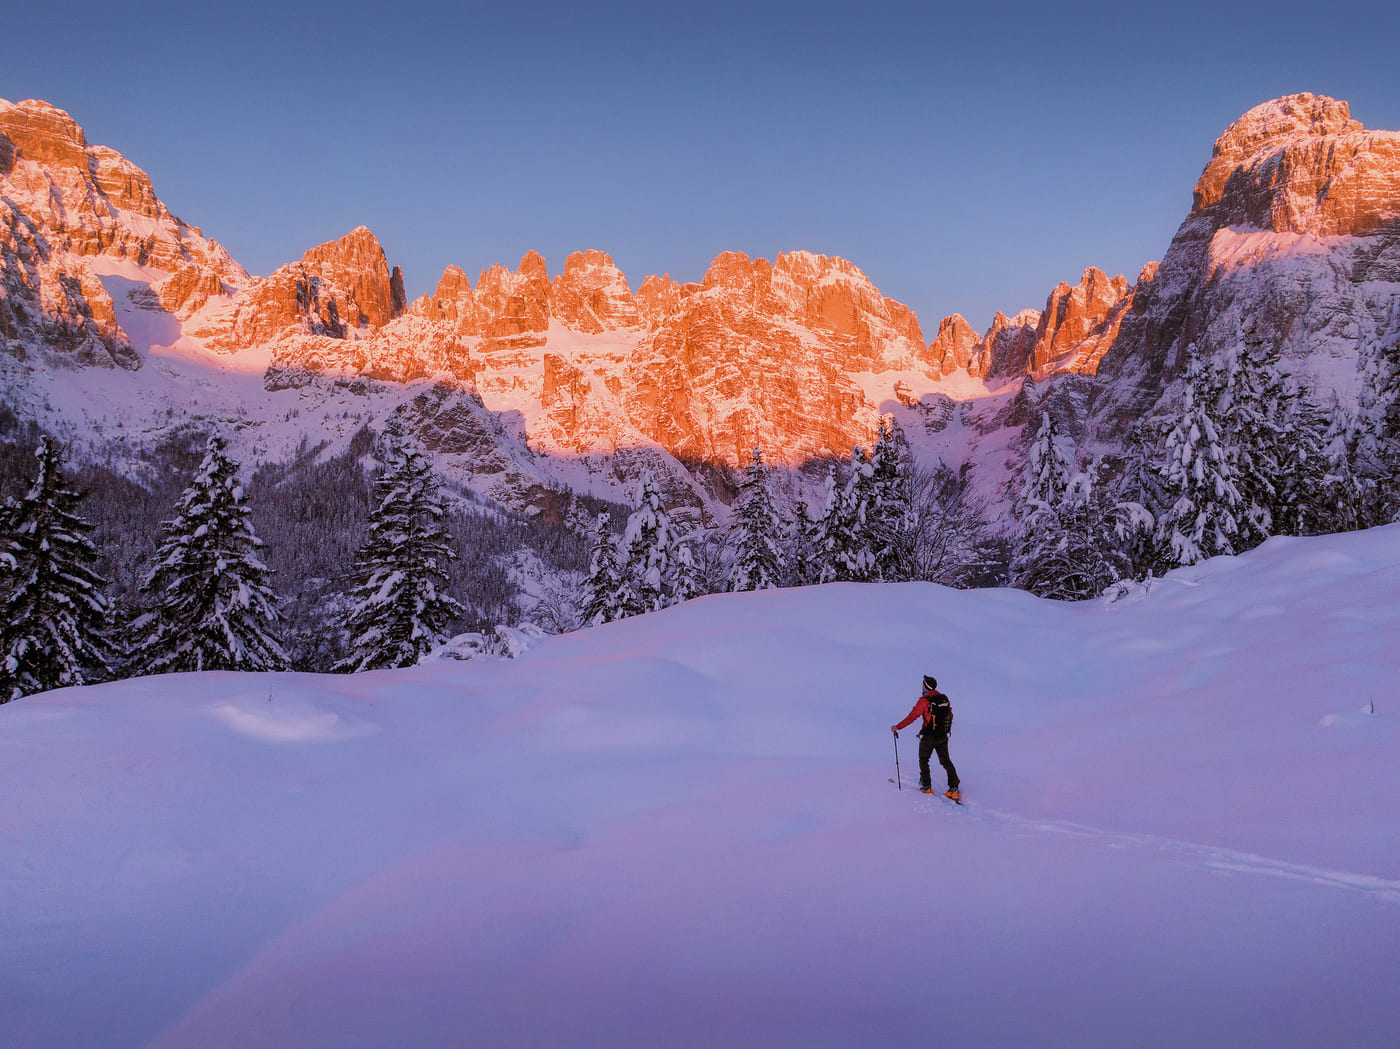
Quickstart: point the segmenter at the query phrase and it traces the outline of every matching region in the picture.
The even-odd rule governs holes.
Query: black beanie
[[[924,675],[923,680],[923,684],[925,691],[934,691],[937,687],[937,682],[935,678],[929,675]]]

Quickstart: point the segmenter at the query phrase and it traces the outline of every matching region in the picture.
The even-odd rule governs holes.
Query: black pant
[[[931,787],[932,783],[930,767],[930,758],[936,751],[941,765],[947,773],[948,790],[957,790],[960,782],[955,768],[949,756],[948,747],[948,735],[929,735],[920,736],[919,758],[921,787]]]

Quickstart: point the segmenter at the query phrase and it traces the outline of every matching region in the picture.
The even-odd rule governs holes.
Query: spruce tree
[[[811,552],[812,565],[809,574],[812,583],[820,584],[835,581],[838,577],[837,561],[839,552],[844,545],[842,531],[844,516],[842,505],[843,491],[838,482],[837,465],[831,462],[823,484],[821,501],[822,510],[816,519],[812,537]]]
[[[1169,547],[1159,535],[1156,523],[1164,518],[1169,506],[1163,479],[1165,460],[1158,448],[1161,440],[1154,426],[1142,420],[1133,425],[1125,438],[1120,471],[1113,493],[1118,505],[1124,508],[1122,546],[1131,563],[1130,575],[1138,580],[1161,575],[1173,566]]]
[[[1254,547],[1277,532],[1290,530],[1284,521],[1300,517],[1298,485],[1290,485],[1285,474],[1303,464],[1317,466],[1318,441],[1310,428],[1307,432],[1308,447],[1299,445],[1297,397],[1290,389],[1278,365],[1279,350],[1267,343],[1251,320],[1241,325],[1239,342],[1226,357],[1222,383],[1212,406],[1221,441],[1229,456],[1241,502],[1236,513],[1238,533],[1232,544],[1236,552]]]
[[[154,567],[140,586],[149,610],[134,621],[136,666],[141,673],[217,670],[278,670],[289,662],[278,637],[281,613],[270,583],[272,572],[257,556],[263,544],[256,535],[235,464],[226,454],[223,439],[213,434],[198,473],[177,504],[176,516],[162,524],[163,539]]]
[[[780,562],[777,543],[779,526],[768,485],[767,471],[763,464],[760,449],[755,447],[737,498],[731,537],[734,550],[734,561],[728,589],[732,591],[744,591],[774,588],[780,585]]]
[[[609,529],[610,515],[605,512],[600,514],[590,534],[590,553],[588,574],[585,584],[581,618],[583,626],[595,626],[621,618],[624,614],[621,570],[617,555],[617,541]]]
[[[75,512],[81,496],[67,488],[63,475],[61,451],[48,437],[41,437],[37,451],[39,470],[34,483],[20,502],[4,507],[0,519],[0,703],[49,689],[98,681],[110,674],[115,649],[107,636],[109,608],[104,591],[106,583],[95,569],[97,555],[90,537],[92,527]]]
[[[1163,488],[1170,505],[1159,524],[1159,534],[1168,545],[1174,565],[1189,565],[1217,555],[1234,553],[1239,530],[1238,515],[1243,501],[1236,482],[1234,459],[1223,441],[1216,410],[1221,384],[1213,369],[1198,355],[1193,344],[1190,349],[1181,409],[1165,441],[1166,460],[1163,470]]]
[[[875,476],[873,466],[867,459],[863,448],[852,447],[852,470],[839,503],[841,513],[835,557],[835,577],[838,581],[869,582],[879,580],[879,570]]]
[[[1029,447],[1017,504],[1018,527],[1010,571],[1011,585],[1046,596],[1052,596],[1040,582],[1041,576],[1051,570],[1047,561],[1064,542],[1065,523],[1062,517],[1062,502],[1073,478],[1073,447],[1060,432],[1054,416],[1047,410],[1041,416],[1035,439]]]
[[[782,561],[785,566],[784,586],[805,586],[819,582],[819,567],[816,556],[818,543],[819,519],[814,518],[808,504],[805,499],[797,499],[791,518],[785,522],[785,550]]]
[[[1330,418],[1303,387],[1289,393],[1280,413],[1281,442],[1274,514],[1274,534],[1293,535],[1314,535],[1342,529],[1335,519],[1333,499],[1338,493],[1331,488],[1334,466],[1328,451]],[[1343,487],[1350,482],[1346,479],[1341,479]]]
[[[1017,505],[1027,511],[1033,503],[1053,507],[1058,504],[1073,475],[1074,443],[1062,433],[1054,416],[1048,411],[1043,411],[1035,439],[1029,449]]]
[[[1322,441],[1322,457],[1326,464],[1318,499],[1318,509],[1323,523],[1321,530],[1327,532],[1349,531],[1365,527],[1370,516],[1369,509],[1374,500],[1375,486],[1364,476],[1358,465],[1358,435],[1353,415],[1341,407],[1334,397]]]
[[[915,561],[916,517],[914,513],[910,458],[907,442],[896,421],[891,416],[887,422],[881,418],[878,437],[872,459],[874,496],[873,517],[870,528],[875,540],[876,577],[884,581],[903,581],[915,578]]]
[[[699,554],[705,542],[702,537],[685,537],[676,545],[672,581],[672,595],[673,603],[681,603],[711,592],[707,583],[705,572]]]
[[[875,487],[873,466],[865,459],[864,450],[856,446],[852,451],[852,471],[844,484],[839,484],[836,466],[832,464],[825,487],[826,509],[818,523],[815,556],[819,571],[818,582],[866,582],[878,579],[878,565],[874,536],[868,525],[874,518]]]
[[[1366,492],[1363,510],[1365,527],[1395,520],[1400,509],[1400,299],[1393,304],[1384,328],[1385,337],[1364,343],[1357,363],[1362,375],[1354,437],[1354,470]]]
[[[675,564],[677,537],[675,527],[662,502],[661,493],[648,470],[643,475],[638,507],[629,517],[622,544],[626,553],[623,569],[625,615],[635,615],[663,609],[675,601]]]
[[[446,563],[455,556],[449,545],[451,539],[441,524],[445,512],[431,464],[422,452],[390,446],[385,451],[386,466],[374,486],[374,506],[367,523],[367,534],[355,558],[355,581],[343,623],[349,642],[349,655],[336,666],[338,670],[354,672],[415,665],[423,655],[449,637],[451,624],[465,613],[461,605],[442,590],[447,582]]]
[[[1114,504],[1101,480],[1102,464],[1096,459],[1085,471],[1072,475],[1063,493],[1054,505],[1033,501],[1023,531],[1024,538],[1012,567],[1014,585],[1043,597],[1064,600],[1083,600],[1100,595],[1107,587],[1129,575],[1133,566],[1121,540],[1133,514],[1123,504]]]

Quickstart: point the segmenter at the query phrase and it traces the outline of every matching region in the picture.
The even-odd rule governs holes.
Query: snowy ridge
[[[1229,1045],[1391,1047],[1400,1007],[1376,985],[1400,960],[1400,761],[1395,624],[1400,621],[1400,526],[1314,539],[1273,539],[1243,557],[1213,559],[1112,599],[1066,606],[1010,590],[954,591],[926,584],[842,585],[710,597],[584,632],[539,640],[513,661],[442,662],[357,676],[181,674],[50,693],[0,707],[1,964],[12,977],[0,1044],[176,1047],[627,1045],[905,1045],[927,1035],[930,1009],[950,1045]],[[904,715],[931,671],[958,711],[952,746],[968,802],[963,810],[894,786],[889,725]],[[967,638],[1015,638],[1013,657],[994,657]],[[906,788],[917,774],[911,733],[898,741]]]

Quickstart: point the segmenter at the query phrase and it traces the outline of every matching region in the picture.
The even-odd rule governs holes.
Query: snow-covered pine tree
[[[704,545],[704,538],[690,536],[682,539],[676,544],[672,581],[673,603],[681,603],[711,592],[707,582],[705,570],[701,556]]]
[[[1121,519],[1124,531],[1120,538],[1122,547],[1131,562],[1130,576],[1139,580],[1160,575],[1173,567],[1169,548],[1158,533],[1157,522],[1163,518],[1169,506],[1162,478],[1165,461],[1158,449],[1161,441],[1154,425],[1141,420],[1132,426],[1125,438],[1120,470],[1112,495],[1124,512]]]
[[[839,484],[837,465],[831,462],[824,480],[821,500],[822,510],[815,520],[811,546],[811,567],[807,574],[812,583],[819,584],[837,580],[837,553],[844,543],[841,533],[844,515],[842,506],[843,490]]]
[[[1061,505],[1073,477],[1074,446],[1062,434],[1053,415],[1048,410],[1042,412],[1035,439],[1029,447],[1017,504],[1018,524],[1010,569],[1010,581],[1013,586],[1049,597],[1041,583],[1042,565],[1063,542],[1064,523],[1061,517]]]
[[[874,469],[863,448],[853,446],[851,463],[852,467],[840,504],[843,516],[841,534],[844,541],[838,549],[836,557],[836,576],[839,581],[864,582],[879,581],[879,569],[876,500]]]
[[[779,522],[774,508],[760,449],[755,447],[736,501],[731,535],[734,557],[728,589],[732,591],[745,591],[775,588],[780,585],[781,567],[778,549]]]
[[[453,621],[465,614],[461,605],[442,590],[447,580],[446,563],[454,557],[450,538],[441,524],[445,511],[430,461],[419,450],[391,447],[385,451],[386,467],[375,482],[373,506],[367,524],[367,534],[355,558],[355,582],[343,623],[349,639],[349,653],[336,669],[351,672],[414,665],[431,649],[448,638]]]
[[[799,498],[795,503],[791,517],[784,521],[784,553],[782,561],[785,567],[783,577],[785,586],[806,586],[818,582],[819,568],[815,554],[817,547],[819,520],[814,519],[807,500]]]
[[[565,529],[578,535],[592,535],[592,522],[587,511],[579,500],[576,493],[570,491],[566,508],[563,514],[562,524]]]
[[[590,555],[588,575],[584,587],[581,618],[583,626],[595,626],[621,618],[624,614],[621,570],[617,555],[617,541],[609,529],[610,515],[604,512],[599,515],[590,535]]]
[[[212,670],[272,670],[285,668],[288,661],[278,636],[281,613],[270,583],[272,572],[257,556],[263,544],[256,535],[234,462],[227,456],[221,436],[212,434],[201,467],[177,505],[176,516],[162,524],[163,538],[155,566],[140,586],[149,609],[133,622],[133,652],[140,673]]]
[[[874,517],[871,529],[876,540],[877,578],[885,581],[904,581],[914,578],[916,519],[914,514],[910,456],[907,441],[893,416],[879,420],[879,433],[872,458],[874,495]]]
[[[1364,526],[1379,525],[1396,519],[1400,510],[1400,299],[1392,305],[1380,338],[1363,344],[1358,363],[1362,376],[1358,398],[1358,411],[1354,426],[1354,469],[1366,491]]]
[[[1278,365],[1279,352],[1264,339],[1253,320],[1242,322],[1238,342],[1225,357],[1223,382],[1212,407],[1222,444],[1231,460],[1241,501],[1236,516],[1239,530],[1231,545],[1239,552],[1260,544],[1278,529],[1278,516],[1282,507],[1281,478],[1292,451],[1284,422],[1293,396]]]
[[[1158,523],[1159,534],[1169,547],[1174,565],[1189,565],[1220,554],[1234,554],[1242,499],[1237,485],[1234,459],[1223,442],[1216,410],[1222,383],[1192,345],[1188,350],[1188,363],[1180,411],[1165,440],[1166,460],[1163,469],[1163,490],[1171,505]]]
[[[35,481],[21,501],[0,511],[0,664],[0,703],[46,690],[98,681],[110,674],[115,651],[107,635],[109,607],[104,591],[106,584],[95,568],[97,554],[90,538],[92,527],[75,512],[81,496],[67,488],[62,472],[62,456],[57,444],[41,436],[36,454],[40,464]]]
[[[819,522],[816,550],[820,573],[818,582],[844,581],[865,582],[877,579],[878,566],[873,535],[867,525],[874,515],[874,470],[860,447],[852,449],[852,471],[845,484],[838,486],[836,468],[833,463],[826,486],[826,510]]]
[[[1095,597],[1131,572],[1132,564],[1120,540],[1135,513],[1127,504],[1114,504],[1101,480],[1102,460],[1096,460],[1085,470],[1073,475],[1056,505],[1033,501],[1027,520],[1023,521],[1022,541],[1012,568],[1014,585],[1043,597],[1061,600],[1083,600]]]
[[[629,616],[659,610],[675,602],[674,583],[677,536],[674,525],[662,502],[661,494],[650,472],[645,471],[642,478],[642,486],[637,509],[630,515],[622,542],[625,558],[622,568],[624,587],[625,614]]]
[[[1305,387],[1289,391],[1279,413],[1281,440],[1278,477],[1275,483],[1274,534],[1291,535],[1316,535],[1340,529],[1335,520],[1332,491],[1328,483],[1334,466],[1328,455],[1330,417],[1313,399]]]
[[[1328,532],[1350,531],[1365,527],[1369,517],[1369,508],[1374,501],[1375,485],[1364,476],[1358,466],[1358,436],[1353,414],[1342,407],[1334,394],[1331,410],[1326,413],[1327,427],[1322,439],[1322,454],[1326,467],[1318,498],[1318,509],[1323,521],[1321,531]]]
[[[1035,439],[1028,450],[1027,461],[1017,504],[1023,515],[1032,503],[1052,507],[1058,504],[1074,473],[1075,446],[1073,440],[1062,433],[1053,415],[1048,411],[1043,411]]]

